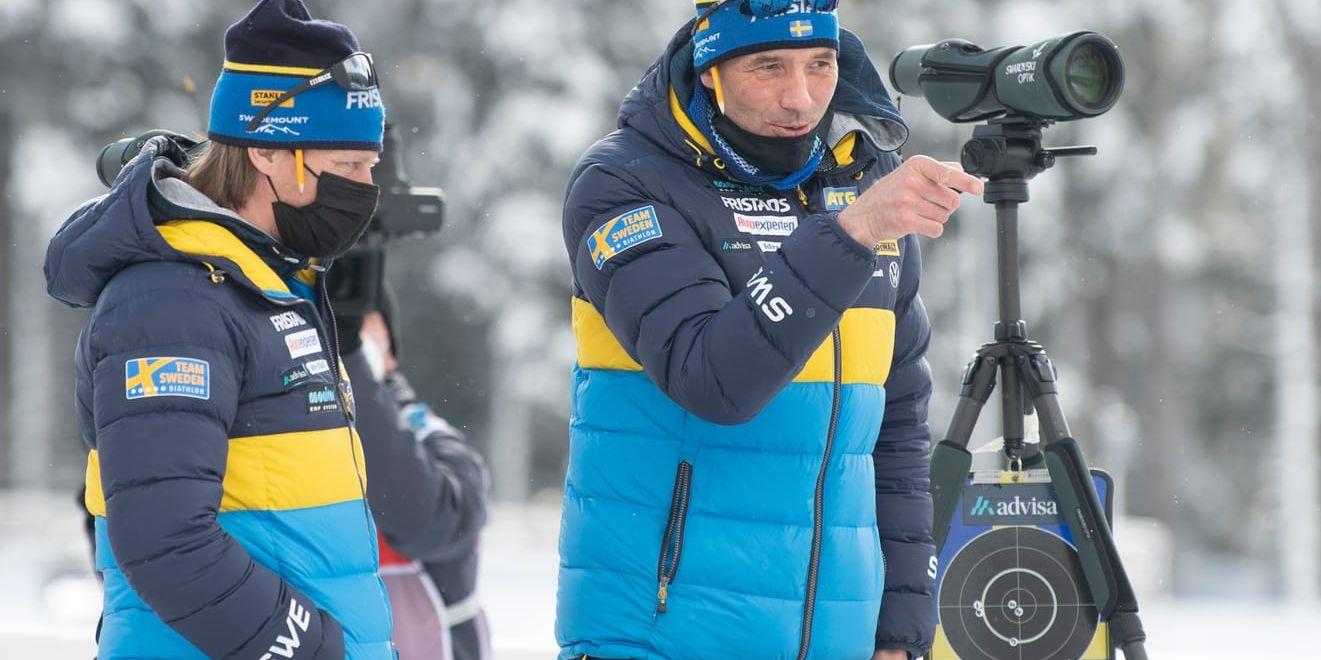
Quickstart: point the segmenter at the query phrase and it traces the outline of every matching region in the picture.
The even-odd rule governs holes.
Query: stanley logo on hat
[[[225,32],[225,61],[211,100],[208,136],[217,142],[238,146],[273,147],[292,149],[346,149],[381,150],[384,126],[384,110],[377,87],[347,89],[328,76],[323,80],[318,76],[360,50],[357,39],[345,25],[312,18],[302,0],[263,0]],[[312,80],[324,82],[283,100],[249,131],[250,122],[286,92]]]

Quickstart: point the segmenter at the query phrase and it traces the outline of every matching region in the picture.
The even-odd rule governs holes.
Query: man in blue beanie
[[[121,173],[109,194],[86,203],[62,226],[47,250],[46,273],[50,295],[73,306],[93,308],[76,349],[76,409],[89,454],[85,505],[95,517],[96,564],[104,579],[105,603],[98,637],[100,658],[394,659],[390,610],[379,574],[376,530],[365,500],[364,462],[324,284],[324,271],[361,236],[374,212],[378,193],[370,172],[382,145],[383,113],[372,63],[347,27],[311,18],[301,0],[263,0],[225,34],[226,60],[213,94],[207,149],[190,165],[178,145],[157,137]]]
[[[916,155],[901,164],[896,152],[908,135],[858,37],[839,28],[835,0],[697,0],[698,17],[681,29],[620,107],[619,127],[585,153],[571,176],[563,216],[564,239],[576,281],[572,312],[578,351],[561,535],[557,630],[561,658],[796,658],[900,660],[924,655],[933,643],[935,566],[928,475],[929,324],[918,294],[920,259],[916,234],[937,238],[964,193],[981,194],[983,183],[954,166]]]

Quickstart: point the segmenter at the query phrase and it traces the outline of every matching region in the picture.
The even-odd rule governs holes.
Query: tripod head
[[[1027,202],[1026,182],[1054,165],[1057,158],[1089,156],[1097,154],[1096,146],[1079,146],[1048,149],[1042,147],[1043,130],[1054,124],[1055,120],[1015,115],[1006,115],[975,127],[972,138],[962,147],[961,162],[966,172],[986,179],[992,184],[987,186],[984,202],[994,204],[1004,201]]]

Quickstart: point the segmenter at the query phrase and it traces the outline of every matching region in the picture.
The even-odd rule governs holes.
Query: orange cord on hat
[[[300,194],[304,193],[305,180],[304,167],[305,169],[303,149],[294,149],[296,173],[296,181]]]

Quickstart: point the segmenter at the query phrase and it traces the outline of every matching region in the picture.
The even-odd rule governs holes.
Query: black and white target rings
[[[1082,658],[1095,634],[1098,614],[1084,582],[1076,550],[1061,537],[1033,526],[994,527],[969,542],[953,557],[943,577],[938,596],[941,623],[952,649],[964,660],[1061,660]]]

